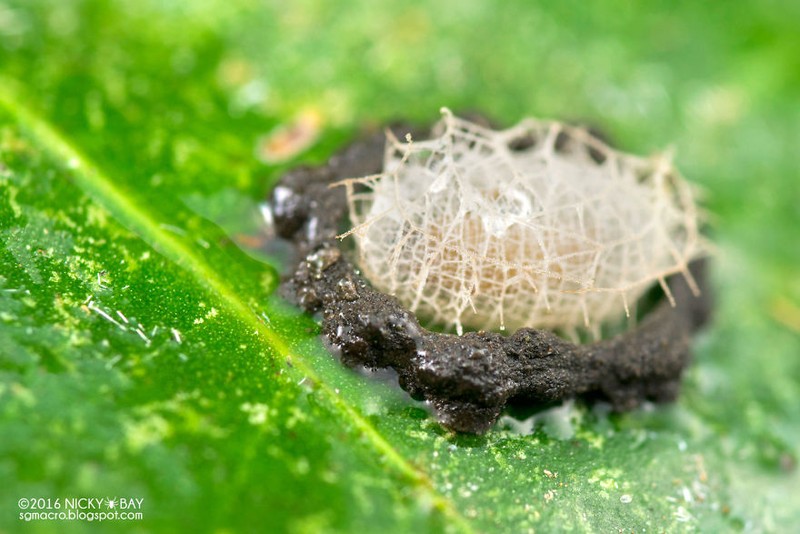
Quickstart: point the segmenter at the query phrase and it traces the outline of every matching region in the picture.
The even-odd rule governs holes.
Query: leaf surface
[[[18,498],[144,497],[142,525],[149,530],[393,531],[660,530],[771,530],[800,522],[796,462],[800,440],[797,251],[793,229],[800,224],[791,182],[800,113],[792,90],[797,84],[794,28],[767,8],[729,14],[691,3],[650,13],[565,4],[548,8],[514,3],[466,2],[435,8],[353,2],[336,9],[316,3],[266,4],[244,0],[192,2],[34,1],[0,3],[0,469],[0,528],[19,528]],[[366,123],[381,124],[397,116],[430,121],[440,106],[479,109],[508,123],[537,111],[602,124],[624,146],[644,153],[675,139],[685,173],[706,187],[716,242],[717,320],[697,341],[696,358],[679,403],[616,416],[578,403],[519,419],[508,417],[484,437],[450,435],[392,384],[354,374],[338,365],[321,344],[315,319],[301,315],[273,295],[284,261],[279,250],[264,247],[257,205],[288,165],[323,161]],[[264,164],[264,137],[299,117],[324,122],[315,145],[283,163]],[[40,530],[56,530],[64,524],[39,522]],[[740,36],[748,37],[758,55],[739,43]]]

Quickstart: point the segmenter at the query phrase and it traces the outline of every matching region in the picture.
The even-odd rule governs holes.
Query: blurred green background
[[[199,0],[0,0],[0,481],[0,531],[162,530],[316,532],[437,531],[792,531],[800,527],[800,476],[796,467],[800,437],[800,178],[797,171],[800,136],[800,2],[499,2],[468,0],[434,2]],[[451,436],[395,388],[353,375],[332,361],[316,337],[316,325],[272,296],[280,271],[279,257],[264,252],[258,205],[283,170],[300,163],[319,163],[362,131],[398,118],[429,123],[442,107],[479,111],[509,125],[526,116],[589,121],[627,150],[644,154],[674,146],[682,173],[703,188],[713,241],[717,314],[714,326],[696,340],[696,357],[679,403],[619,416],[579,404],[525,423],[506,419],[485,437]],[[144,498],[143,519],[101,523],[20,519],[19,498],[130,497]]]

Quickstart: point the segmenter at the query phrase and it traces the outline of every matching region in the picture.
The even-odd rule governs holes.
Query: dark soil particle
[[[547,331],[523,328],[508,336],[482,331],[458,336],[427,331],[396,299],[373,289],[341,252],[336,236],[347,211],[345,188],[328,186],[339,180],[381,172],[386,136],[377,134],[352,144],[319,168],[298,168],[285,175],[271,193],[270,200],[277,235],[294,243],[296,267],[281,284],[282,295],[310,312],[322,312],[323,333],[330,345],[338,349],[343,363],[351,367],[392,368],[398,373],[400,386],[416,399],[428,401],[442,425],[459,432],[482,433],[491,427],[507,404],[536,406],[574,397],[608,401],[616,411],[632,410],[648,399],[657,402],[673,401],[678,394],[682,372],[689,362],[691,334],[707,321],[710,308],[703,260],[691,264],[691,270],[701,288],[702,297],[694,297],[681,275],[667,280],[677,303],[676,308],[663,301],[635,328],[615,338],[584,345],[572,344]],[[415,138],[421,131],[397,125],[391,129],[399,139],[411,130]]]

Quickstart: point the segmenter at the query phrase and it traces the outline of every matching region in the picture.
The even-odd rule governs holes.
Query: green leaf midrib
[[[393,469],[413,484],[422,488],[428,493],[433,505],[450,519],[453,525],[465,532],[475,532],[470,524],[458,511],[453,503],[437,491],[427,474],[409,463],[374,427],[322,380],[301,354],[293,354],[283,339],[257,316],[234,290],[220,277],[218,273],[191,248],[156,222],[151,213],[122,192],[96,164],[76,147],[56,128],[34,110],[22,103],[20,85],[14,80],[0,77],[0,105],[46,152],[72,169],[75,182],[92,200],[112,214],[121,224],[171,261],[190,273],[199,284],[214,293],[235,317],[259,333],[261,339],[278,354],[285,358],[291,354],[293,367],[317,384],[318,389],[338,412],[361,432],[373,449],[385,458]]]

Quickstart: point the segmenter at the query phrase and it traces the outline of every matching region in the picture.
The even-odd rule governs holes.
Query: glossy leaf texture
[[[143,497],[142,520],[104,524],[108,529],[320,532],[333,531],[394,532],[780,530],[800,524],[800,476],[796,467],[800,437],[800,302],[796,157],[800,123],[797,7],[772,2],[734,6],[564,2],[548,6],[525,2],[342,2],[7,0],[0,2],[0,481],[0,530],[20,529],[19,498]],[[647,154],[674,142],[679,168],[703,187],[714,241],[715,323],[696,340],[696,356],[679,403],[618,415],[579,402],[536,414],[508,416],[484,437],[451,435],[392,383],[350,372],[331,357],[318,338],[318,324],[274,295],[284,261],[279,249],[264,246],[266,233],[257,208],[275,181],[290,165],[319,163],[367,129],[401,118],[430,123],[443,105],[458,110],[478,110],[507,124],[532,114],[597,124],[623,148]],[[35,531],[91,530],[92,523],[30,522]],[[279,132],[302,132],[296,147]]]

